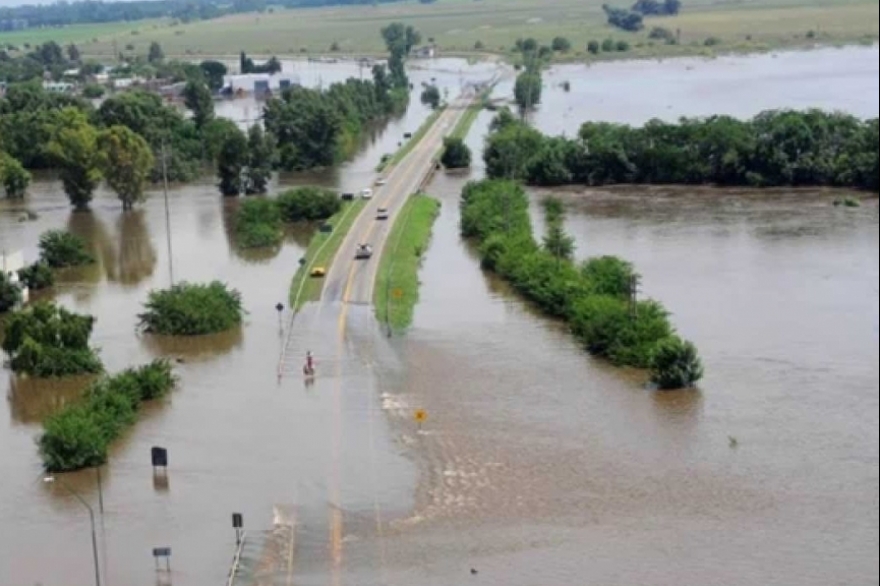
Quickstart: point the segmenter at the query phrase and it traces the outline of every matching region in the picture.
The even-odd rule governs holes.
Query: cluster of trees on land
[[[652,300],[636,301],[631,294],[638,277],[630,264],[618,258],[609,256],[591,259],[579,265],[573,262],[574,243],[562,227],[564,216],[562,205],[555,201],[546,205],[548,226],[542,245],[535,241],[529,217],[527,196],[518,183],[501,179],[468,183],[463,192],[461,200],[461,234],[477,243],[483,266],[509,281],[513,287],[549,315],[565,320],[590,353],[610,360],[616,364],[650,369],[653,382],[663,388],[677,388],[691,386],[702,377],[702,367],[694,346],[678,338],[662,305]]]
[[[102,23],[164,18],[172,18],[184,22],[213,19],[229,14],[262,12],[272,8],[267,0],[236,0],[229,2],[218,0],[197,0],[186,2],[175,0],[84,1],[58,2],[53,4],[0,7],[0,31],[61,26],[88,23]],[[291,8],[364,4],[372,3],[372,0],[278,0],[270,4]],[[402,0],[381,0],[388,3]]]
[[[109,444],[135,422],[137,409],[145,402],[158,399],[168,394],[176,384],[170,363],[164,360],[155,360],[138,368],[131,368],[113,376],[104,377],[92,383],[86,390],[82,400],[66,406],[48,417],[44,423],[44,431],[38,441],[40,454],[45,468],[51,472],[62,472],[97,466],[106,462]]]
[[[66,50],[52,40],[32,48],[27,47],[22,50],[16,47],[0,44],[0,79],[9,83],[14,83],[42,77],[47,70],[54,79],[59,79],[64,71],[76,66],[80,61],[80,56],[76,45],[70,44]]]
[[[502,111],[496,118],[483,155],[489,176],[520,179],[538,185],[586,184],[595,185],[622,183],[747,185],[752,186],[841,186],[878,190],[878,119],[861,120],[849,115],[812,109],[807,111],[775,110],[762,112],[750,120],[743,121],[727,116],[715,116],[703,119],[684,118],[675,124],[654,119],[640,127],[609,123],[585,122],[576,138],[548,137],[520,122],[508,111]]]
[[[282,240],[284,223],[325,220],[339,212],[342,206],[341,199],[334,191],[319,187],[306,186],[283,192],[273,199],[253,199],[244,201],[236,214],[235,227],[237,244],[243,248],[269,247],[279,244]]]
[[[616,7],[605,4],[601,5],[607,17],[608,24],[626,31],[635,32],[640,30],[644,27],[643,16],[673,16],[679,13],[681,6],[681,0],[637,0],[629,9]]]
[[[68,232],[57,230],[50,230],[41,235],[39,241],[40,256],[37,261],[18,270],[19,282],[27,287],[31,291],[37,291],[51,287],[54,283],[54,274],[53,270],[90,264],[94,262],[94,257],[87,251],[85,243],[81,238]],[[0,313],[8,312],[16,307],[22,298],[20,286],[12,281],[4,274],[0,274]]]

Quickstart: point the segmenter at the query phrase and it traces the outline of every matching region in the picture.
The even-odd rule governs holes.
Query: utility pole
[[[637,300],[638,288],[640,277],[634,273],[630,276],[629,289],[629,303],[630,315],[633,320],[637,319]]]
[[[161,144],[161,153],[163,178],[164,198],[166,225],[166,230],[168,254],[170,286],[174,287],[173,270],[173,262],[172,243],[170,219],[169,200],[168,193],[167,162],[164,137]]]

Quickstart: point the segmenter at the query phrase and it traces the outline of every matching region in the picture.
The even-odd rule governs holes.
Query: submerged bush
[[[95,320],[93,316],[76,314],[52,303],[38,303],[11,316],[6,325],[2,348],[10,357],[10,366],[14,372],[40,377],[57,377],[78,374],[97,373],[102,371],[102,365],[94,349],[89,347],[89,340]]]
[[[273,246],[281,242],[283,235],[281,215],[275,201],[267,199],[248,199],[243,202],[237,214],[236,223],[236,236],[237,244],[243,248],[252,248]]]
[[[19,278],[29,289],[34,291],[51,287],[54,283],[54,275],[50,267],[44,261],[39,261],[23,268],[18,271]]]
[[[290,190],[279,195],[276,200],[282,217],[285,222],[310,221],[324,220],[336,214],[341,208],[341,200],[334,191],[318,187],[303,187]]]
[[[695,347],[691,342],[683,340],[676,336],[671,336],[658,343],[654,349],[651,360],[651,379],[660,389],[673,389],[693,386],[703,375],[703,368]]]
[[[243,311],[239,291],[228,289],[226,285],[217,280],[206,285],[202,284],[179,283],[167,290],[152,290],[145,305],[146,312],[138,315],[141,328],[150,333],[169,335],[198,335],[215,333],[227,330],[241,323]]]
[[[615,257],[608,256],[591,259],[578,267],[556,247],[541,247],[535,241],[529,219],[528,199],[520,186],[510,181],[490,180],[466,184],[461,200],[461,234],[478,242],[482,266],[502,276],[518,291],[549,315],[567,320],[573,334],[580,339],[589,353],[609,359],[616,364],[647,368],[666,355],[657,348],[675,334],[666,311],[658,302],[649,300],[632,303],[628,296],[635,273],[630,263]],[[565,210],[557,200],[545,202],[549,226],[558,232],[556,240],[570,239],[561,228]],[[698,380],[702,373],[700,368],[684,369],[688,385]],[[676,382],[672,376],[663,376],[664,385]],[[691,346],[696,361],[696,350]]]
[[[39,449],[45,468],[52,472],[70,471],[106,463],[108,447],[124,430],[136,421],[136,412],[142,402],[163,397],[172,389],[176,381],[169,362],[162,360],[156,360],[136,369],[128,369],[114,376],[103,378],[91,384],[81,401],[67,407],[45,419],[44,432],[39,439]]]
[[[39,241],[40,257],[49,267],[58,268],[83,265],[93,263],[94,259],[87,251],[85,243],[80,237],[62,230],[50,230],[41,235]]]
[[[10,280],[4,272],[0,271],[0,314],[10,311],[21,301],[21,291],[18,285]]]

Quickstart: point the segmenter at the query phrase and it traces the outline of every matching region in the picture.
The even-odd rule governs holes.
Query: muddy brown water
[[[267,529],[282,510],[297,518],[295,584],[549,584],[877,584],[878,470],[878,213],[875,199],[856,209],[834,208],[824,192],[737,193],[666,189],[619,189],[564,193],[578,256],[616,254],[632,260],[643,275],[642,292],[665,303],[681,333],[699,346],[708,372],[698,391],[645,392],[642,374],[617,370],[587,357],[558,323],[543,318],[500,283],[480,271],[473,251],[458,238],[457,198],[464,180],[481,176],[479,161],[469,176],[438,174],[429,190],[444,203],[422,271],[421,301],[409,336],[386,340],[364,306],[349,308],[349,334],[339,350],[337,308],[310,306],[295,320],[282,370],[295,373],[302,348],[315,350],[325,377],[306,387],[298,376],[276,377],[288,322],[275,315],[310,233],[293,231],[278,250],[245,255],[230,245],[232,201],[223,202],[210,181],[171,191],[174,279],[220,279],[241,290],[249,313],[242,329],[190,344],[135,335],[135,315],[148,290],[170,282],[161,193],[153,193],[143,209],[123,217],[113,197],[101,195],[91,216],[71,214],[56,183],[38,182],[25,205],[41,214],[37,222],[16,222],[20,207],[0,202],[0,245],[33,255],[40,231],[65,226],[86,236],[98,255],[98,266],[63,276],[54,297],[66,305],[98,316],[94,341],[111,371],[161,355],[180,356],[181,385],[168,402],[146,408],[102,471],[106,512],[97,523],[105,583],[136,586],[156,583],[150,548],[171,545],[174,585],[223,584],[235,543],[229,514],[242,511],[248,528]],[[16,381],[3,371],[7,416],[0,418],[0,516],[7,530],[0,539],[0,584],[91,584],[92,576],[87,514],[75,500],[42,483],[34,441],[41,417],[76,397],[78,384]],[[381,136],[350,164],[335,172],[281,178],[287,184],[316,182],[354,190],[363,184],[397,132],[417,126],[415,112]],[[342,569],[332,573],[328,526],[335,509],[344,517]],[[839,107],[867,116],[877,104],[876,81],[855,74],[849,82],[869,89],[857,108],[842,98]],[[147,458],[152,445],[169,446],[171,465],[167,482],[154,482]],[[64,479],[97,504],[93,473],[66,475]],[[491,115],[482,113],[467,141],[477,150]],[[777,95],[776,105],[799,105],[805,85]],[[426,408],[430,416],[420,434],[411,420],[413,408]],[[644,96],[643,119],[656,114],[656,101]],[[749,76],[750,59],[740,59],[734,75]],[[533,222],[541,228],[537,192]]]

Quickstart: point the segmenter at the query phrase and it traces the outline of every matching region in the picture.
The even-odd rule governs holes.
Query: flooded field
[[[222,201],[211,181],[173,190],[170,201],[174,280],[220,279],[241,290],[249,315],[241,331],[183,346],[135,335],[136,314],[148,290],[170,282],[162,193],[153,193],[142,210],[123,216],[117,201],[103,193],[91,215],[72,214],[57,183],[38,182],[23,206],[0,201],[0,249],[22,249],[33,259],[39,232],[65,226],[87,237],[100,259],[95,269],[66,276],[54,296],[66,305],[98,316],[94,340],[111,372],[163,353],[179,356],[180,387],[168,402],[148,410],[115,449],[102,475],[105,509],[98,532],[106,585],[143,586],[156,583],[150,549],[170,545],[175,586],[222,584],[235,547],[229,514],[242,511],[248,529],[269,529],[280,507],[296,518],[295,584],[505,585],[873,584],[878,573],[878,212],[876,198],[855,209],[834,208],[825,192],[750,193],[633,189],[567,193],[569,231],[576,237],[579,257],[609,253],[629,258],[643,275],[643,294],[660,299],[674,314],[673,321],[702,351],[707,373],[699,391],[649,393],[638,373],[623,372],[586,357],[559,324],[544,319],[480,270],[472,253],[458,238],[458,194],[466,176],[438,175],[429,191],[444,202],[421,276],[421,300],[410,336],[387,340],[376,331],[367,307],[351,308],[350,334],[330,377],[306,388],[296,376],[277,381],[277,368],[296,369],[304,347],[329,357],[337,343],[333,308],[309,307],[293,323],[292,333],[276,314],[310,233],[294,231],[278,251],[241,255],[228,240],[235,201]],[[6,416],[0,416],[0,516],[7,530],[0,539],[0,584],[90,584],[92,573],[87,514],[76,501],[42,482],[34,441],[42,416],[77,396],[74,385],[34,385],[2,374]],[[808,104],[876,116],[877,49],[839,51],[839,66],[800,70],[801,80],[758,93],[758,107],[804,106],[804,87],[828,87],[856,60],[874,63],[874,74],[853,73],[838,100]],[[368,182],[379,157],[427,114],[416,98],[406,116],[389,124],[351,163],[333,172],[281,178],[287,184],[316,182],[352,190]],[[600,92],[596,67],[571,78],[572,93],[550,88],[535,121],[545,132],[577,128],[563,117],[568,104],[585,111],[579,118],[617,119],[612,112],[594,113],[577,88]],[[680,112],[750,114],[724,84],[689,86],[685,75],[675,88]],[[629,75],[627,122],[661,115],[664,94],[649,80]],[[414,82],[436,76],[454,93],[465,65],[451,60],[432,71],[413,72]],[[151,478],[149,447],[168,446],[171,464],[167,485]],[[764,56],[733,61],[742,80],[769,75]],[[93,473],[67,476],[66,481],[97,503]],[[491,115],[484,111],[467,140],[477,153]],[[409,419],[417,406],[430,413],[422,434]],[[342,543],[342,567],[331,573],[334,543]],[[36,222],[17,222],[22,206],[40,213]],[[338,516],[345,520],[342,536],[329,530]],[[288,332],[290,357],[279,358]]]

